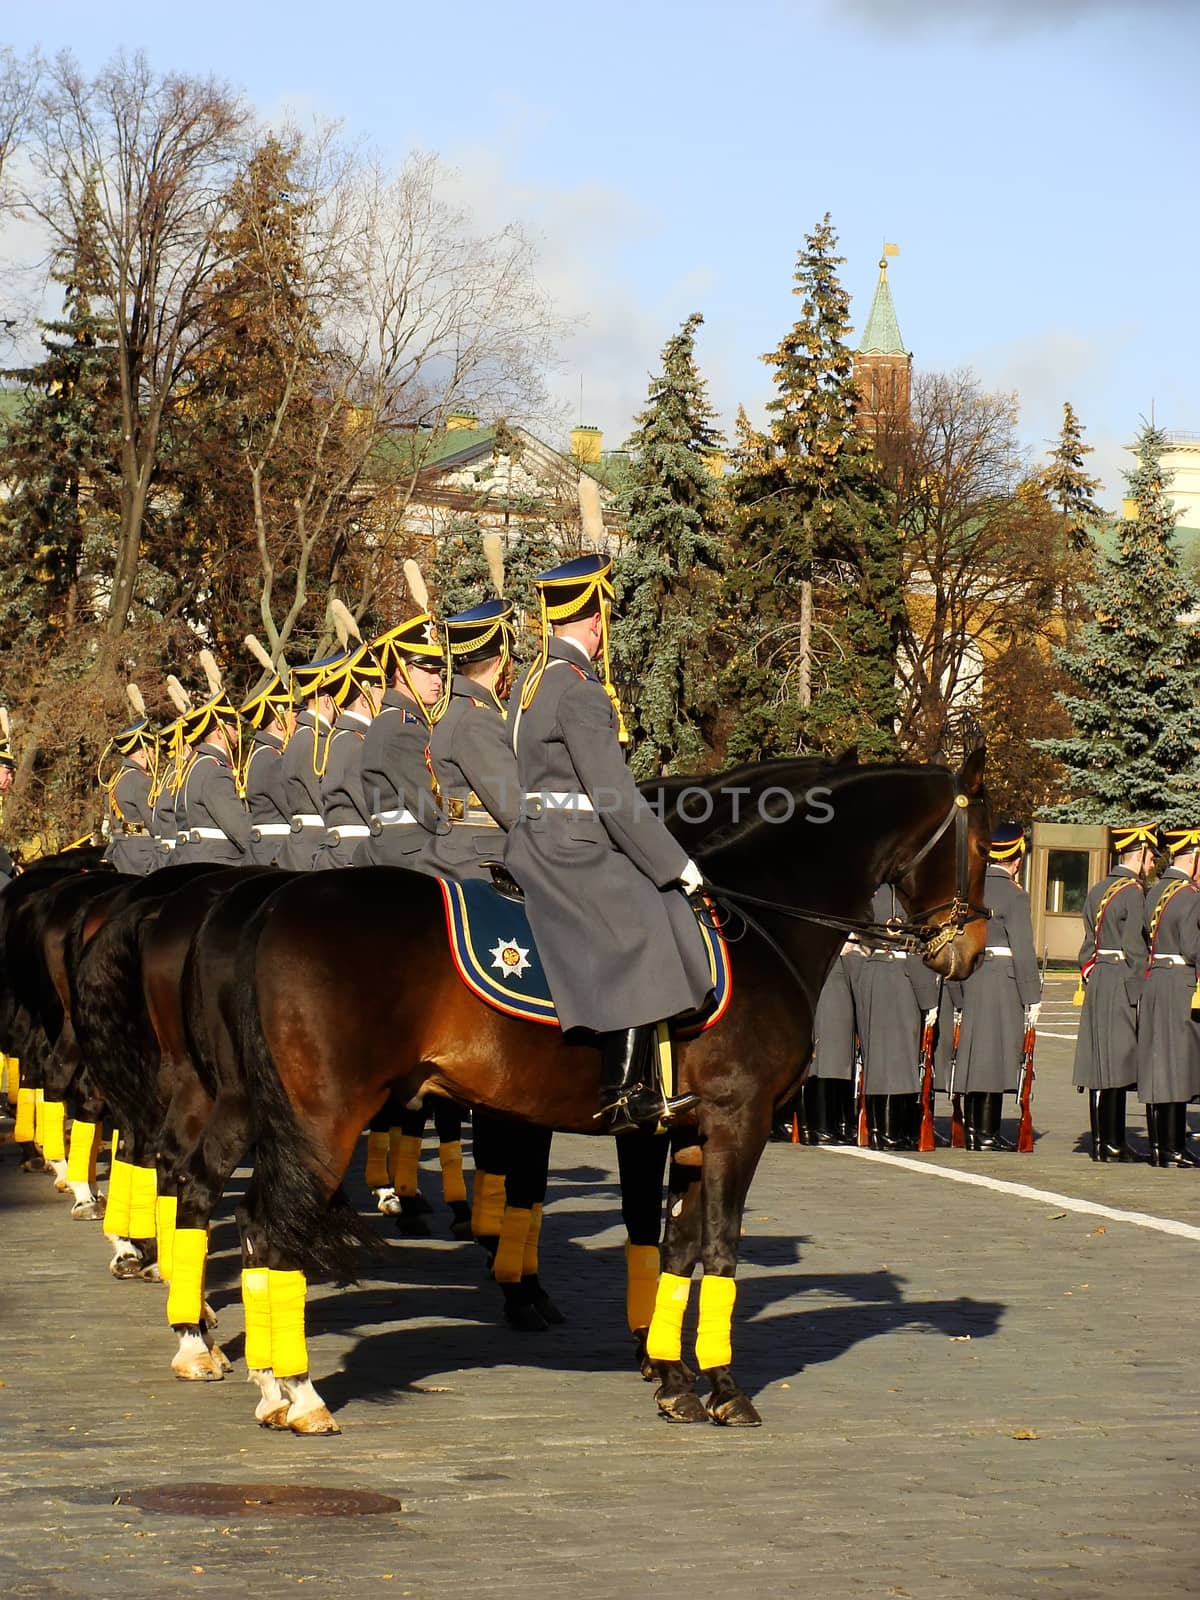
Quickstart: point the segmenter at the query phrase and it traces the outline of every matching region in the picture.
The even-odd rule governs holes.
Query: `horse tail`
[[[243,974],[236,1005],[239,1062],[251,1113],[254,1145],[253,1220],[263,1229],[269,1245],[286,1257],[290,1265],[308,1273],[326,1273],[339,1281],[354,1281],[360,1246],[380,1247],[377,1234],[352,1208],[340,1186],[331,1193],[318,1177],[319,1161],[313,1145],[300,1123],[278,1072],[262,1024],[255,973],[257,944],[270,907],[264,904],[247,922],[239,947],[238,967]]]
[[[85,946],[82,942],[84,924],[91,908],[84,905],[76,915],[70,933],[72,1014],[76,1040],[83,1060],[123,1129],[150,1135],[157,1099],[152,1078],[159,1054],[158,1043],[147,1012],[142,985],[142,943],[149,902],[140,901],[109,917]]]

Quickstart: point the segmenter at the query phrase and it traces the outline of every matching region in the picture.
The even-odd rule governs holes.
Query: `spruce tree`
[[[870,442],[857,428],[852,354],[849,345],[849,298],[839,282],[835,232],[827,214],[799,254],[793,292],[802,298],[801,316],[776,349],[764,358],[773,371],[776,389],[766,431],[759,434],[740,421],[733,481],[730,538],[738,612],[732,620],[738,644],[726,679],[727,695],[740,706],[729,754],[742,759],[803,750],[833,751],[851,743],[873,758],[895,754],[896,644],[903,604],[899,540],[885,513],[888,491],[876,469]]]
[[[695,336],[703,318],[693,313],[662,349],[662,373],[651,381],[647,405],[630,440],[629,484],[619,498],[629,540],[616,577],[616,616],[611,643],[612,662],[631,739],[631,767],[638,780],[701,769],[707,752],[705,725],[716,705],[715,625],[717,612],[717,579],[724,566],[719,487],[711,462],[722,444],[695,360]]]
[[[15,488],[0,508],[0,639],[9,650],[19,643],[44,644],[54,630],[83,619],[92,596],[79,594],[84,563],[101,580],[112,565],[108,540],[117,503],[111,472],[119,445],[117,359],[112,325],[94,309],[98,276],[98,213],[94,185],[87,184],[82,194],[75,237],[50,274],[63,290],[62,316],[40,323],[44,358],[34,366],[6,371],[3,377],[20,386],[24,397],[4,445],[4,477]]]
[[[1094,496],[1101,483],[1085,471],[1084,458],[1093,448],[1083,442],[1084,428],[1069,402],[1064,402],[1062,426],[1048,465],[1041,474],[1043,489],[1064,518],[1069,548],[1077,551],[1087,547],[1093,530],[1102,519],[1103,514]]]
[[[1188,617],[1196,601],[1181,573],[1174,538],[1177,515],[1165,491],[1170,486],[1160,464],[1165,438],[1161,430],[1146,423],[1135,442],[1137,465],[1126,477],[1137,515],[1115,525],[1116,552],[1099,557],[1096,580],[1083,590],[1093,616],[1080,628],[1075,649],[1056,653],[1072,687],[1059,696],[1074,725],[1073,737],[1035,741],[1035,745],[1063,764],[1071,800],[1045,811],[1050,820],[1110,824],[1137,818],[1191,820],[1197,813],[1197,785],[1200,778],[1200,631]]]

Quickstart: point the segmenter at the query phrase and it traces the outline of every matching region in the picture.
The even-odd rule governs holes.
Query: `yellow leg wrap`
[[[130,1230],[130,1212],[132,1196],[133,1168],[127,1163],[114,1156],[112,1163],[103,1226],[104,1233],[120,1237],[132,1237]]]
[[[731,1277],[706,1274],[701,1281],[700,1290],[698,1329],[696,1343],[696,1359],[701,1372],[731,1364],[731,1324],[736,1294],[735,1280]]]
[[[637,1246],[627,1241],[625,1247],[626,1269],[626,1305],[628,1326],[632,1332],[648,1328],[654,1313],[660,1269],[660,1251],[658,1246]]]
[[[504,1211],[499,1233],[499,1241],[493,1265],[493,1276],[498,1283],[517,1283],[521,1279],[526,1242],[532,1219],[531,1209],[507,1206]]]
[[[272,1327],[268,1269],[243,1269],[241,1280],[245,1332],[244,1359],[248,1369],[262,1370],[270,1367],[272,1356],[271,1333]]]
[[[682,1359],[682,1326],[690,1295],[691,1279],[662,1271],[659,1279],[652,1318],[647,1339],[647,1354],[653,1361],[678,1361]]]
[[[278,1378],[297,1377],[308,1371],[308,1357],[305,1338],[305,1315],[306,1281],[303,1272],[269,1270],[269,1290],[271,1367]]]
[[[20,1068],[19,1059],[15,1057],[5,1057],[6,1063],[6,1092],[8,1100],[13,1107],[17,1105],[20,1083]]]
[[[529,1228],[526,1237],[522,1260],[522,1276],[536,1276],[539,1269],[539,1243],[544,1207],[540,1202],[531,1207]]]
[[[467,1199],[467,1189],[464,1175],[463,1152],[461,1140],[456,1140],[439,1143],[439,1158],[441,1171],[443,1198],[447,1206],[457,1203],[465,1203]]]
[[[499,1235],[505,1208],[505,1180],[503,1175],[486,1172],[477,1168],[475,1174],[472,1219],[472,1232],[477,1237],[495,1237]]]
[[[76,1119],[72,1123],[67,1156],[67,1179],[73,1183],[90,1183],[93,1179],[94,1153],[98,1139],[99,1129],[97,1124]]]
[[[156,1235],[156,1213],[157,1173],[154,1167],[133,1166],[129,1225],[128,1236],[134,1239],[153,1239]]]
[[[64,1134],[65,1130],[66,1107],[64,1103],[59,1101],[45,1101],[43,1105],[42,1133],[43,1155],[47,1161],[64,1161],[67,1154]]]
[[[34,1097],[34,1131],[32,1136],[35,1143],[40,1149],[42,1145],[44,1136],[44,1090],[39,1088],[33,1091]]]
[[[30,1088],[22,1087],[18,1089],[16,1114],[13,1136],[16,1142],[23,1143],[31,1141],[35,1133],[35,1091]]]
[[[178,1201],[175,1194],[157,1197],[155,1208],[156,1236],[159,1268],[163,1278],[170,1282],[173,1277],[174,1244]]]
[[[200,1323],[203,1304],[203,1285],[207,1251],[207,1230],[198,1228],[177,1228],[173,1237],[172,1275],[167,1302],[167,1320],[170,1325],[194,1325]]]
[[[400,1196],[415,1196],[418,1191],[418,1172],[423,1139],[415,1135],[407,1135],[394,1128],[389,1132],[389,1161],[392,1184]]]
[[[387,1188],[390,1182],[388,1169],[389,1137],[386,1131],[377,1132],[369,1131],[367,1137],[367,1149],[365,1179],[367,1186],[372,1189]]]

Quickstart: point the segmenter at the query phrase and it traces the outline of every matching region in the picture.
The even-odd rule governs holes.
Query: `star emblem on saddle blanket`
[[[512,939],[499,941],[491,950],[492,964],[505,979],[511,977],[520,979],[527,968],[531,966],[528,949],[520,946]]]

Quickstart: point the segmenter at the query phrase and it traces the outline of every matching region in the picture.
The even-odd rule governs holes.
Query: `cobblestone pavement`
[[[1010,1193],[938,1180],[891,1161],[769,1146],[747,1212],[735,1336],[737,1370],[765,1416],[759,1432],[666,1425],[629,1363],[611,1144],[559,1139],[542,1272],[570,1319],[564,1328],[521,1337],[502,1326],[477,1248],[440,1238],[392,1242],[389,1260],[353,1289],[314,1288],[308,1322],[315,1377],[346,1432],[312,1442],[255,1428],[252,1391],[238,1379],[198,1386],[173,1381],[162,1288],[111,1280],[98,1227],[73,1223],[45,1177],[20,1174],[11,1144],[0,1157],[0,1594],[33,1598],[271,1595],[353,1588],[358,1595],[739,1596],[755,1591],[828,1597],[1106,1596],[1131,1589],[1152,1599],[1197,1593],[1197,1405],[1193,1348],[1200,1241]],[[1200,1174],[1092,1165],[1080,1151],[1086,1108],[1069,1086],[1074,1016],[1056,984],[1039,1045],[1038,1148],[1032,1156],[935,1153],[921,1165],[978,1174],[1200,1226]],[[366,1518],[191,1517],[136,1510],[120,1499],[134,1489],[184,1482],[306,1485],[380,1491],[402,1501],[402,1513]],[[234,1227],[215,1227],[212,1290],[230,1355],[242,1351]]]

